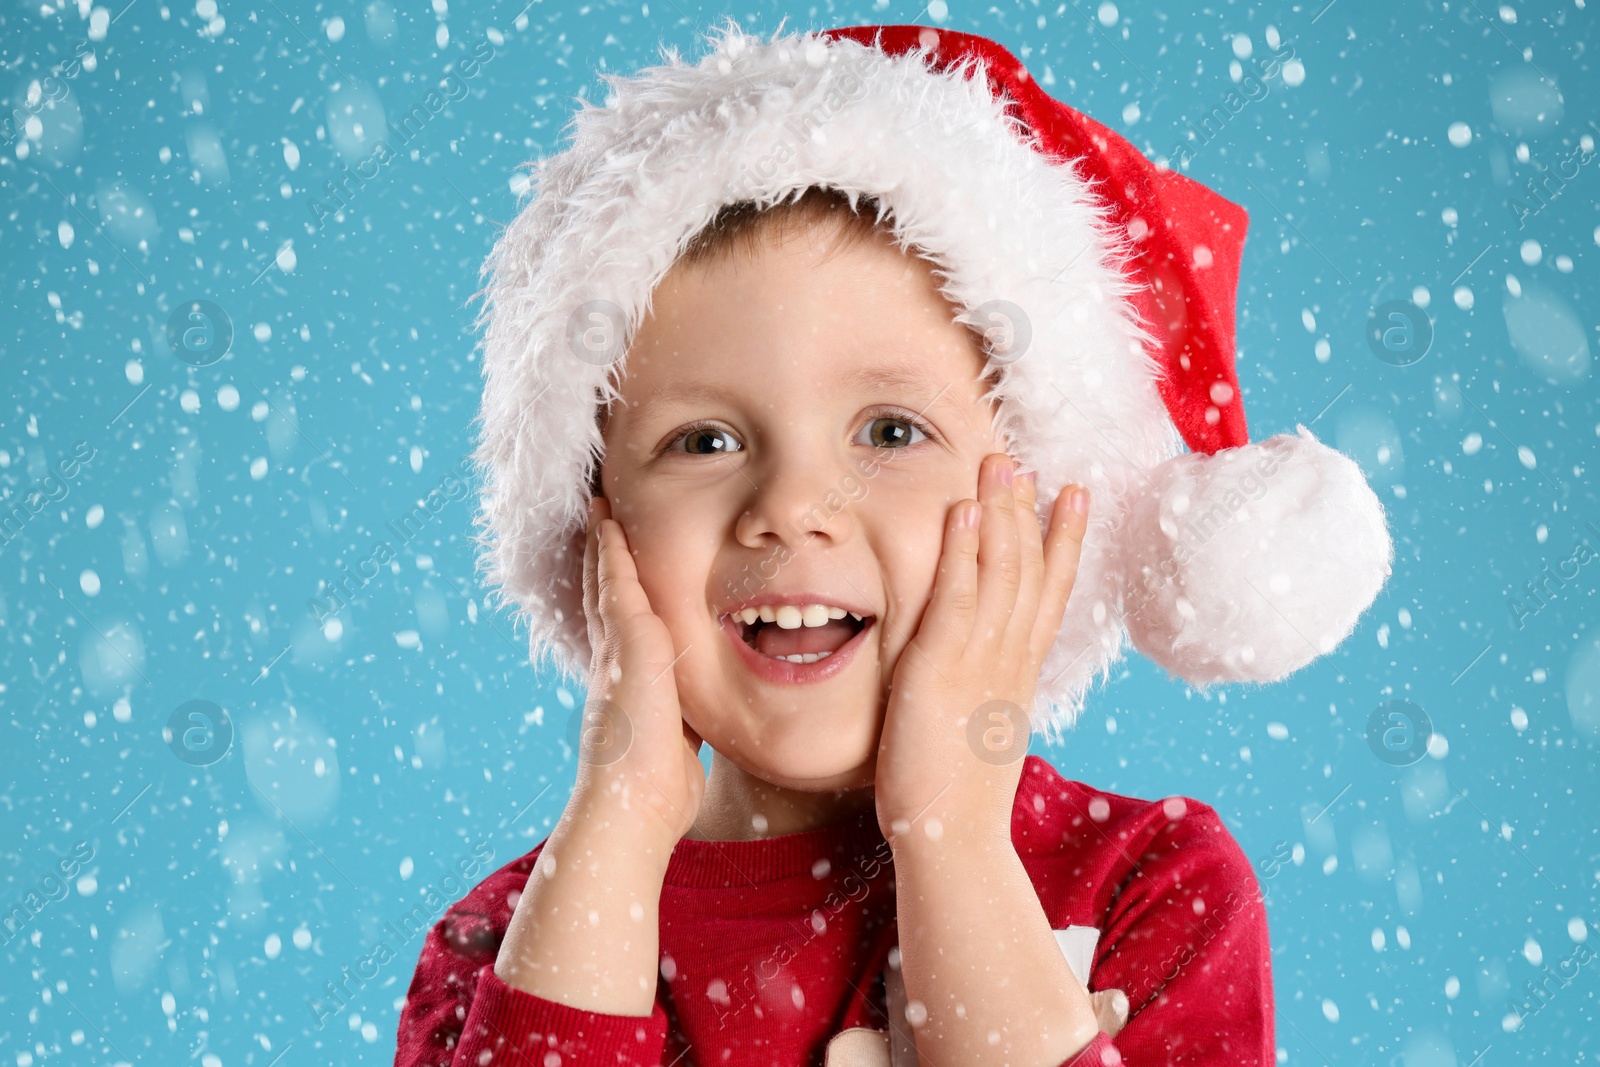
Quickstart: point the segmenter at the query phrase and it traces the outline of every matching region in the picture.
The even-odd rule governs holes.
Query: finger
[[[1091,999],[1097,1023],[1101,1029],[1114,1038],[1126,1024],[1129,1006],[1127,996],[1119,989],[1091,992]]]
[[[673,687],[675,680],[669,668],[677,659],[671,635],[664,622],[655,612],[641,583],[626,533],[619,521],[608,517],[598,524],[600,595],[604,608],[602,613],[623,665],[636,666],[648,684]]]
[[[1015,500],[1012,488],[1000,480],[1001,471],[1011,471],[1013,462],[1009,456],[998,453],[987,456],[980,470],[979,498],[984,504],[980,533],[977,609],[973,637],[980,641],[998,641],[1003,639],[1014,612],[1021,577]]]
[[[969,498],[957,502],[947,515],[942,552],[930,602],[925,610],[915,639],[919,646],[935,658],[959,655],[966,646],[971,635],[977,602],[979,531],[976,524],[969,525],[964,521],[969,507],[977,508],[978,502]]]
[[[1060,630],[1066,604],[1074,586],[1081,559],[1083,541],[1088,523],[1087,510],[1081,514],[1072,505],[1074,492],[1083,491],[1085,509],[1093,506],[1086,489],[1069,482],[1058,496],[1052,508],[1049,539],[1045,547],[1046,564],[1039,609],[1031,645],[1035,660],[1042,661]]]
[[[1015,483],[1016,508],[1019,552],[1021,559],[1021,582],[1016,603],[1006,631],[1006,648],[1021,647],[1031,650],[1031,637],[1035,626],[1045,570],[1043,537],[1036,512],[1036,475],[1031,471],[1026,477],[1019,475]]]
[[[603,649],[605,641],[602,617],[599,610],[598,591],[598,561],[597,532],[598,522],[609,514],[609,502],[600,497],[593,497],[591,501],[585,533],[582,581],[584,610],[592,653],[598,653]]]
[[[703,739],[685,720],[682,724],[682,728],[686,745],[696,759],[704,743]]]
[[[700,762],[699,755],[704,742],[698,733],[685,721],[680,718],[684,743],[684,753],[686,781],[693,782],[697,780],[704,781],[706,772]]]

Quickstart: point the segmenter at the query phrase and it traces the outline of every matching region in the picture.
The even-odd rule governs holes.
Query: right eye
[[[718,437],[728,442],[733,440],[730,434],[710,422],[690,426],[668,443],[662,452],[679,451],[675,446],[680,442],[685,442],[685,447],[681,451],[693,455],[712,455],[727,454],[733,450],[718,443]]]

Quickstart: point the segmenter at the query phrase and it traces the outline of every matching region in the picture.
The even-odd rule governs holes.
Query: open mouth
[[[764,657],[800,664],[812,664],[828,658],[872,624],[874,620],[870,615],[857,619],[846,613],[842,618],[829,620],[818,626],[802,626],[786,629],[773,622],[758,619],[746,624],[735,615],[729,620],[747,646]]]

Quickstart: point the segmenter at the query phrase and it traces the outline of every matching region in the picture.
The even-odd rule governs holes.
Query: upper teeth
[[[861,622],[864,616],[845,609],[821,604],[789,605],[768,605],[757,608],[748,608],[733,614],[744,623],[752,624],[758,619],[764,622],[775,623],[782,629],[793,629],[801,627],[819,627],[831,620],[840,619],[848,615],[857,622]]]

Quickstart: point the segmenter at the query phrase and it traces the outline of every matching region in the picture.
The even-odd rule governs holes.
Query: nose
[[[735,536],[742,545],[753,548],[775,548],[774,539],[790,550],[798,550],[821,536],[835,543],[847,537],[854,524],[848,506],[863,494],[864,480],[851,464],[817,459],[816,451],[809,456],[773,457],[772,462],[751,467],[745,508],[736,523]]]

